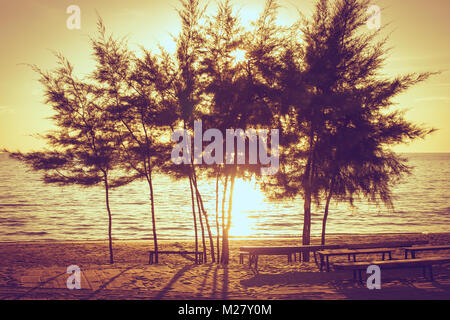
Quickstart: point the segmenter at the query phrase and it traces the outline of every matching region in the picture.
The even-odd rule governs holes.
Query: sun
[[[238,64],[245,61],[246,56],[246,52],[245,50],[237,49],[231,53],[231,55],[234,60],[234,64]]]

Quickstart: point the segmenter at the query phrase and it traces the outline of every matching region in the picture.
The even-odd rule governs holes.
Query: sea
[[[105,195],[102,187],[83,188],[76,186],[59,186],[42,183],[42,173],[31,171],[25,164],[10,158],[7,153],[0,153],[0,241],[107,240],[108,217],[105,204]],[[327,227],[327,234],[435,233],[450,232],[450,153],[411,153],[405,155],[413,168],[412,173],[394,188],[394,209],[373,204],[363,199],[357,200],[353,206],[335,201],[331,203]],[[230,234],[233,238],[267,239],[300,237],[303,226],[303,202],[302,198],[269,201],[253,181],[237,180],[233,200],[232,224]],[[162,240],[194,240],[194,228],[189,183],[186,179],[176,180],[162,174],[155,174],[154,179],[156,223],[158,238]],[[111,191],[111,207],[113,219],[113,239],[118,240],[144,240],[153,238],[148,187],[145,181],[137,181],[129,185]],[[213,233],[216,229],[216,206],[215,181],[200,180],[199,184]],[[317,205],[313,208],[312,223],[312,235],[320,235],[324,207]]]

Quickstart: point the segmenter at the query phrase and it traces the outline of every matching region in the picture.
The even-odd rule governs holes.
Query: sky
[[[56,60],[51,51],[61,52],[75,67],[75,72],[81,76],[88,74],[93,66],[89,37],[96,35],[97,13],[103,18],[108,31],[119,37],[127,36],[131,49],[138,50],[139,44],[151,50],[159,43],[171,51],[174,47],[170,34],[177,35],[181,26],[175,9],[180,7],[177,0],[68,0],[24,0],[10,1],[2,0],[0,15],[0,106],[0,149],[28,151],[41,149],[44,143],[34,135],[44,133],[51,128],[51,109],[43,103],[42,87],[38,82],[38,76],[25,64],[34,64],[45,70],[56,68]],[[450,9],[450,0],[375,0],[371,3],[382,8],[381,23],[391,35],[388,45],[392,50],[383,70],[386,75],[391,76],[413,72],[443,71],[427,81],[412,88],[396,99],[396,108],[407,110],[406,119],[439,130],[425,139],[408,144],[394,147],[396,152],[450,152],[450,20],[448,16]],[[278,22],[282,24],[289,24],[298,19],[298,10],[307,17],[311,15],[314,0],[280,0],[281,7]],[[245,25],[258,16],[264,5],[264,0],[244,0],[234,2]],[[71,14],[65,11],[71,5],[77,5],[81,11],[81,28],[69,30],[66,22]],[[214,0],[209,5],[214,8]]]

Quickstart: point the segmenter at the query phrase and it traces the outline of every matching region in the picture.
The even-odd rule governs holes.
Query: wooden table
[[[317,253],[320,258],[320,271],[323,271],[324,264],[326,264],[326,271],[329,272],[330,268],[329,257],[334,256],[347,256],[349,261],[350,261],[353,256],[353,262],[356,262],[356,255],[367,254],[375,254],[379,253],[382,254],[382,260],[385,260],[386,253],[391,261],[392,259],[392,252],[395,249],[381,248],[375,248],[371,249],[350,249],[328,250],[318,251]]]
[[[261,255],[286,255],[288,262],[292,262],[292,256],[296,261],[296,254],[298,253],[304,257],[311,252],[315,253],[320,250],[341,248],[339,245],[306,245],[302,246],[289,246],[267,247],[269,246],[261,247],[241,247],[240,251],[245,252],[240,254],[240,263],[243,263],[243,258],[246,253],[249,257],[249,264],[250,268],[253,264],[257,269],[258,265],[258,257]],[[316,254],[314,256],[317,264]],[[300,257],[298,261],[301,261]]]

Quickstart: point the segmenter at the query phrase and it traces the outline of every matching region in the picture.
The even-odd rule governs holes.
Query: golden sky
[[[20,0],[16,1],[3,1],[0,13],[0,71],[0,148],[27,151],[42,147],[42,142],[31,135],[38,133],[43,133],[50,128],[50,108],[43,104],[42,89],[37,80],[38,76],[22,63],[35,64],[44,69],[52,69],[56,66],[51,50],[60,52],[72,62],[80,76],[89,72],[93,67],[89,39],[96,31],[97,12],[101,15],[109,31],[118,36],[128,36],[131,47],[137,49],[139,44],[152,49],[159,42],[168,49],[174,48],[169,33],[177,34],[180,26],[175,8],[179,7],[177,0]],[[397,99],[399,107],[407,109],[407,119],[440,129],[424,141],[418,141],[409,145],[394,147],[398,152],[450,152],[450,92],[450,20],[448,16],[450,9],[450,0],[374,0],[372,3],[384,8],[381,18],[383,24],[389,23],[388,30],[393,32],[389,44],[393,49],[385,67],[386,74],[391,75],[410,72],[444,71],[428,81],[413,88]],[[281,6],[279,23],[288,24],[298,19],[297,8],[305,15],[310,16],[314,0],[280,0]],[[234,1],[244,23],[256,17],[264,5],[264,0]],[[81,10],[81,30],[70,30],[65,26],[69,15],[65,12],[69,5],[78,5]]]

